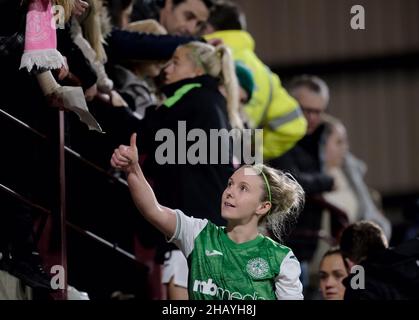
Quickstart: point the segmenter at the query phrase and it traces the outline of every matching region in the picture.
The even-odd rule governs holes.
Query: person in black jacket
[[[419,237],[412,239],[393,248],[388,248],[388,242],[383,231],[379,226],[372,222],[366,221],[362,221],[354,224],[345,229],[342,235],[340,244],[344,260],[350,274],[343,282],[346,288],[344,300],[396,300],[419,299]]]
[[[229,177],[234,171],[232,160],[232,151],[228,140],[220,139],[221,143],[214,146],[210,144],[210,129],[230,131],[232,127],[238,128],[242,127],[238,114],[238,85],[231,53],[226,47],[215,48],[207,44],[192,42],[177,49],[173,58],[165,70],[166,86],[162,89],[167,98],[164,104],[151,114],[148,123],[148,127],[139,138],[140,151],[148,153],[148,160],[145,165],[146,175],[151,176],[156,194],[164,206],[180,208],[187,214],[194,215],[198,218],[207,218],[222,226],[226,223],[219,215],[221,196]],[[187,299],[187,265],[186,260],[179,251],[175,250],[168,254],[163,274],[163,282],[169,285],[169,299]],[[207,138],[207,149],[192,154],[200,158],[199,163],[194,163],[190,151],[194,144],[200,141],[193,134],[198,128]],[[212,165],[211,160],[218,151],[218,161]],[[219,89],[220,85],[225,88],[227,100]],[[224,163],[221,157],[224,151],[229,156]],[[175,147],[171,149],[171,143],[175,143]],[[184,142],[186,149],[181,147]]]
[[[294,252],[301,263],[302,269],[302,281],[304,286],[308,286],[308,263],[313,257],[317,246],[321,221],[321,217],[324,206],[321,193],[333,190],[334,181],[333,178],[326,174],[323,169],[323,161],[320,155],[324,144],[324,134],[325,126],[322,122],[322,115],[326,110],[329,100],[329,91],[325,82],[318,77],[310,76],[302,76],[293,80],[290,89],[290,93],[296,98],[300,105],[307,120],[308,126],[306,136],[298,142],[295,147],[277,159],[271,161],[271,165],[276,168],[291,173],[302,186],[306,194],[306,202],[305,207],[299,217],[295,227],[289,236],[287,244],[294,249]]]
[[[351,286],[352,278],[356,284],[359,280],[354,278],[359,275],[355,273],[346,278],[343,282],[346,287],[344,300],[419,300],[419,267],[418,263],[419,259],[419,238],[415,238],[394,248],[389,248],[371,255],[366,260],[359,265],[364,268],[365,282],[365,289],[359,288]]]

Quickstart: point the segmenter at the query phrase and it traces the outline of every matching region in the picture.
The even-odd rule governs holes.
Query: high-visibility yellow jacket
[[[306,133],[307,127],[307,123],[296,100],[290,96],[282,86],[281,82],[278,76],[271,71],[255,54],[255,41],[247,31],[233,30],[227,31],[219,31],[204,37],[208,40],[213,39],[222,39],[226,45],[230,47],[233,52],[234,59],[242,62],[252,70],[254,76],[256,87],[251,101],[245,106],[245,110],[249,119],[250,123],[253,128],[263,128],[263,152],[264,160],[269,160],[280,156],[293,147]]]

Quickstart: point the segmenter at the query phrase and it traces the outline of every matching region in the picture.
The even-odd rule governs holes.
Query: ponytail
[[[225,88],[227,95],[227,109],[230,122],[233,128],[243,129],[243,123],[240,117],[239,112],[239,85],[235,70],[234,59],[233,61],[231,50],[225,46],[220,46],[216,48],[216,55],[220,57],[221,61],[221,75],[222,83]]]
[[[59,5],[63,7],[64,9],[65,16],[65,20],[67,23],[70,19],[72,14],[72,12],[75,6],[75,0],[54,0],[52,4],[55,5]]]
[[[90,8],[86,10],[90,10],[90,11],[85,20],[81,23],[83,28],[83,34],[85,38],[89,43],[95,52],[96,54],[96,58],[99,62],[103,63],[107,63],[107,57],[104,46],[105,41],[104,36],[102,30],[102,26],[101,19],[107,19],[103,15],[104,11],[102,2],[97,0],[93,0],[89,2]]]
[[[225,46],[219,46],[216,48],[210,45],[199,42],[192,42],[182,46],[191,51],[191,57],[197,66],[201,67],[205,73],[213,77],[220,79],[222,84],[226,91],[227,111],[231,126],[236,129],[243,129],[243,122],[239,114],[239,85],[235,71],[235,67],[231,52],[231,50]]]

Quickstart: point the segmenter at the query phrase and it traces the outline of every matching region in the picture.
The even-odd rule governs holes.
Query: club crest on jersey
[[[261,258],[255,258],[248,261],[246,269],[250,276],[251,276],[255,279],[261,279],[267,276],[269,272],[269,267],[268,263],[265,259]]]

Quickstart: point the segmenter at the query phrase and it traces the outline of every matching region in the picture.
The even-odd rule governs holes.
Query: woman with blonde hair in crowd
[[[72,39],[82,51],[84,55],[89,61],[97,75],[97,86],[99,94],[104,94],[111,95],[113,88],[113,82],[108,76],[105,70],[105,64],[107,61],[107,57],[104,46],[105,44],[105,40],[111,31],[111,27],[110,18],[108,14],[107,9],[104,5],[102,0],[87,0],[89,6],[85,13],[80,16],[76,16],[71,19],[71,31]]]

